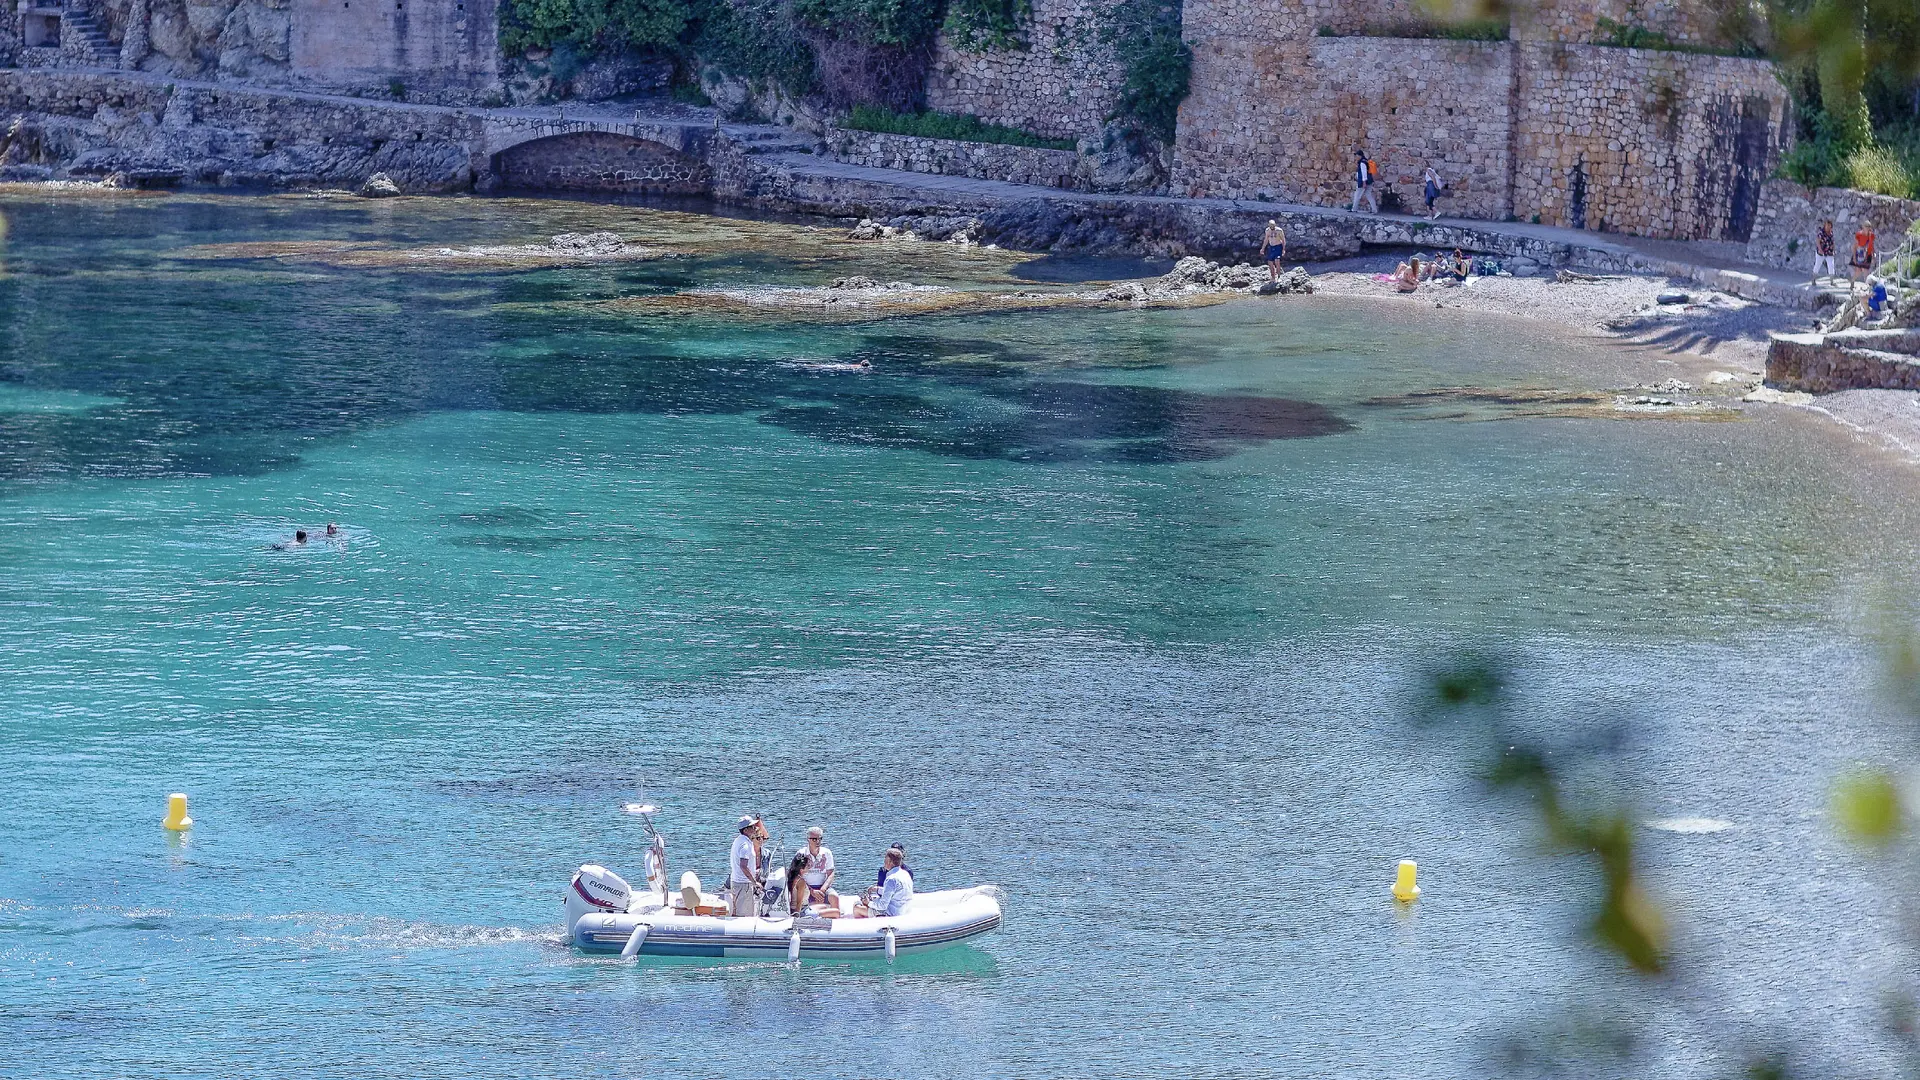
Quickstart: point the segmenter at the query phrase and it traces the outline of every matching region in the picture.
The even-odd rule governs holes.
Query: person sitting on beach
[[[1422,277],[1422,270],[1420,258],[1416,255],[1398,266],[1394,274],[1395,288],[1402,293],[1411,293],[1417,291]]]
[[[1472,269],[1471,261],[1460,248],[1456,248],[1453,254],[1450,270],[1451,276],[1463,283],[1468,279]]]
[[[1286,239],[1284,231],[1274,219],[1269,219],[1262,240],[1262,260],[1267,264],[1270,274],[1270,281],[1277,282],[1280,271],[1280,265],[1285,256],[1286,248]]]

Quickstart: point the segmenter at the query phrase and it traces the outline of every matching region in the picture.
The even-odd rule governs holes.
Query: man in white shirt
[[[880,888],[879,895],[870,906],[864,903],[856,906],[855,917],[897,916],[904,913],[913,896],[913,887],[911,875],[904,867],[904,852],[897,848],[889,848],[884,857],[884,883]]]
[[[760,868],[761,843],[767,834],[760,819],[752,815],[740,817],[737,834],[731,849],[729,876],[730,912],[734,917],[745,917],[757,914],[758,881]]]
[[[823,828],[816,826],[809,829],[806,853],[809,858],[809,865],[803,879],[811,894],[811,901],[836,906],[830,890],[836,871],[833,852],[823,844]]]

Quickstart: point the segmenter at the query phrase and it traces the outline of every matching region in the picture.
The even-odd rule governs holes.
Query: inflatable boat
[[[571,884],[567,903],[571,942],[583,950],[634,956],[683,956],[772,960],[880,957],[935,952],[996,929],[1002,923],[999,890],[993,886],[917,893],[898,917],[827,918],[817,915],[732,917],[714,913],[720,910],[719,897],[701,893],[698,904],[666,903],[658,892],[629,893],[626,905],[620,902],[617,876],[596,865],[583,866]]]
[[[667,889],[665,840],[652,826],[657,806],[628,803],[624,811],[641,818],[652,845],[644,852],[645,887],[635,891],[622,877],[597,864],[583,865],[573,876],[564,898],[566,936],[572,944],[586,951],[619,953],[623,956],[679,956],[784,960],[876,957],[939,951],[1000,927],[1003,895],[997,886],[915,893],[898,916],[852,917],[855,896],[841,896],[837,912],[816,907],[797,917],[788,912],[785,869],[776,869],[766,876],[757,916],[732,917],[718,895],[702,891],[698,876],[684,872],[677,893]]]

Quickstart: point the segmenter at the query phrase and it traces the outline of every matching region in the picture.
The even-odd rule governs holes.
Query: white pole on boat
[[[798,961],[801,947],[801,935],[799,929],[794,929],[789,933],[788,958],[790,962]]]
[[[897,948],[896,934],[894,928],[886,927],[883,931],[885,943],[885,957],[890,961],[895,959]]]
[[[650,924],[640,923],[635,928],[625,944],[621,952],[621,959],[632,959],[637,955],[650,929]]]

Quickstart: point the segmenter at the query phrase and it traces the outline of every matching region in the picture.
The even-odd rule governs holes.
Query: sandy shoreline
[[[1423,285],[1416,294],[1402,294],[1374,276],[1392,271],[1399,256],[1373,256],[1310,267],[1317,293],[1408,306],[1445,307],[1545,321],[1640,349],[1647,357],[1646,382],[1671,375],[1671,369],[1655,366],[1658,357],[1695,358],[1695,379],[1714,382],[1728,405],[1743,410],[1802,407],[1846,427],[1864,441],[1920,465],[1920,393],[1892,390],[1856,390],[1820,396],[1791,395],[1788,401],[1743,401],[1764,374],[1769,332],[1805,331],[1815,324],[1811,313],[1759,303],[1651,276],[1607,275],[1595,280],[1557,281],[1552,271],[1534,278],[1480,277],[1463,286]],[[1654,300],[1669,289],[1688,293],[1689,304],[1661,306]],[[1703,393],[1717,388],[1700,384]]]

